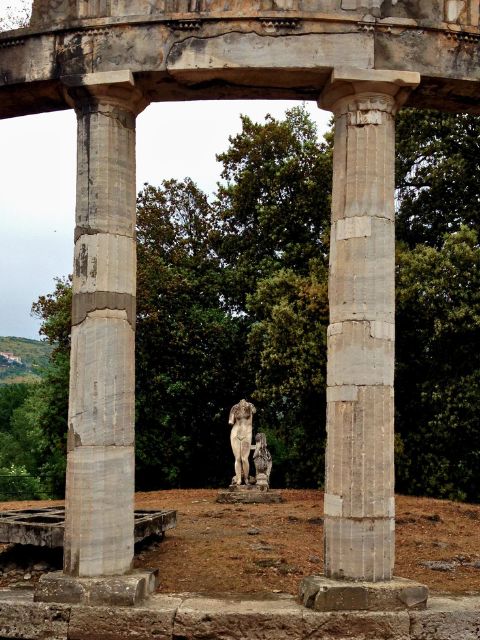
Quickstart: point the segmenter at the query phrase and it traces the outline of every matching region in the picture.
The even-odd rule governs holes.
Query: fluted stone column
[[[328,578],[377,582],[392,580],[394,561],[394,356],[395,304],[394,173],[395,113],[407,94],[405,88],[419,84],[418,74],[403,72],[335,70],[329,87],[322,96],[319,106],[333,110],[335,121],[334,165],[329,291],[330,323],[328,333],[326,489],[325,494],[325,573]]]
[[[78,121],[77,194],[73,294],[73,305],[66,497],[66,514],[64,556],[64,573],[72,576],[87,577],[125,574],[131,567],[134,549],[134,429],[136,251],[135,240],[136,185],[135,180],[135,118],[147,103],[136,89],[130,72],[114,72],[83,77],[80,85],[68,89],[68,98],[75,108]]]

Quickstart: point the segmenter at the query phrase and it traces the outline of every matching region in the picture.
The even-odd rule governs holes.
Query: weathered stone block
[[[112,607],[72,607],[69,628],[69,640],[153,640],[172,640],[174,616],[181,602],[180,598],[157,595],[149,601],[148,608],[131,608],[119,610]]]
[[[85,578],[73,577],[60,572],[56,572],[43,575],[36,586],[34,598],[36,602],[77,604],[97,606],[107,605],[123,607],[128,606],[137,606],[153,593],[158,585],[158,570],[156,571],[138,571],[122,576],[101,577],[95,578]]]
[[[433,599],[431,610],[421,611],[414,611],[410,612],[411,624],[411,640],[478,640],[480,636],[480,598],[458,598],[454,599]]]
[[[300,587],[300,598],[306,607],[321,611],[396,611],[416,609],[425,609],[428,596],[428,588],[415,582],[399,578],[385,582],[356,582],[344,580],[335,580],[320,576],[311,576],[302,581]]]
[[[351,320],[373,320],[394,323],[394,231],[393,223],[385,218],[371,217],[365,218],[343,218],[334,224],[333,233],[337,232],[337,239],[333,238],[331,242],[330,273],[329,283],[331,324]],[[366,220],[370,220],[371,232],[369,236],[363,235],[344,237],[350,220]],[[355,227],[350,233],[356,233]]]
[[[134,446],[120,447],[82,446],[70,452],[67,467],[67,482],[64,563],[66,572],[72,575],[88,576],[113,576],[123,574],[129,570],[133,559],[134,529]]]
[[[347,321],[335,324],[335,328],[340,324],[341,330],[329,335],[328,340],[328,355],[329,361],[327,375],[327,386],[347,386],[356,385],[361,386],[376,385],[393,386],[394,378],[394,341],[387,339],[381,339],[373,336],[370,322]]]
[[[343,613],[335,612],[325,613],[310,611],[304,611],[305,637],[311,640],[342,640],[346,638],[353,640],[410,640],[409,628],[411,623],[408,612],[399,611],[393,612],[367,612]]]
[[[330,550],[325,559],[325,574],[334,578],[366,580],[373,581],[388,580],[393,572],[395,553],[394,519],[389,517],[375,519],[363,518],[356,519],[338,516],[334,517],[325,514],[324,523],[324,539]],[[362,609],[367,607],[357,607]]]
[[[105,311],[92,312],[82,324],[72,328],[72,340],[70,386],[69,431],[68,449],[72,450],[80,446],[128,446],[134,443],[134,422],[135,338],[133,329],[128,322],[125,311]]]
[[[243,484],[239,489],[232,491],[233,490],[220,491],[216,500],[217,503],[238,504],[276,504],[284,502],[284,499],[279,491],[271,490],[263,490],[257,487],[241,490],[244,486]]]
[[[83,107],[85,113],[80,113],[78,120],[77,189],[76,222],[78,227],[87,231],[122,235],[132,238],[134,234],[136,193],[135,184],[135,128],[134,113],[111,104],[106,99],[100,108],[93,109],[88,103]]]
[[[74,262],[75,292],[80,294],[101,291],[106,292],[127,293],[135,297],[136,287],[136,249],[134,237],[103,233],[95,234],[84,234],[76,241]]]
[[[174,625],[174,637],[184,640],[195,640],[199,638],[222,638],[222,640],[254,639],[271,640],[302,640],[306,637],[303,632],[303,619],[302,608],[289,597],[273,599],[270,594],[266,597],[240,594],[236,596],[215,599],[209,598],[188,598],[179,606]]]
[[[0,637],[27,640],[67,640],[70,615],[70,608],[59,604],[32,603],[32,595],[23,594],[19,596],[18,592],[0,592]]]

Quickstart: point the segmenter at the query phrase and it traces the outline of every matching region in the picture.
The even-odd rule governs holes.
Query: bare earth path
[[[217,490],[177,490],[136,494],[136,506],[142,508],[170,508],[178,511],[178,529],[168,532],[164,541],[140,551],[135,560],[136,567],[160,567],[161,592],[250,592],[275,591],[296,594],[302,576],[323,572],[322,528],[323,492],[309,490],[283,490],[285,503],[277,505],[229,505],[216,503]],[[421,581],[435,593],[480,594],[480,506],[427,499],[397,496],[397,552],[396,575]],[[51,503],[2,503],[0,509],[17,508]],[[7,586],[11,580],[5,575],[0,577],[0,586]],[[433,569],[421,564],[433,562]],[[38,576],[32,575],[32,583]]]

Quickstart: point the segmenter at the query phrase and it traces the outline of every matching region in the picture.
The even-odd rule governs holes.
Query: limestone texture
[[[394,555],[394,339],[395,295],[394,272],[394,146],[395,138],[394,115],[407,96],[405,87],[415,87],[419,80],[415,75],[380,71],[353,72],[347,69],[340,69],[333,73],[330,85],[321,96],[319,104],[334,111],[335,131],[331,245],[329,282],[330,324],[328,331],[326,487],[325,494],[325,573],[328,578],[376,582],[389,581],[393,578]],[[352,599],[350,608],[375,608],[365,590],[349,588],[345,593]],[[316,608],[336,608],[332,588],[318,591]]]
[[[194,594],[156,594],[144,605],[136,607],[95,606],[33,603],[31,594],[12,592],[0,592],[0,637],[30,640],[139,640],[195,640],[211,638],[226,640],[451,640],[477,640],[480,623],[480,597],[448,598],[431,598],[429,610],[424,611],[360,612],[318,612],[303,608],[290,596],[279,594],[220,594],[214,597],[199,597]]]
[[[34,0],[31,28],[0,34],[0,119],[73,107],[78,118],[77,202],[76,213],[64,570],[67,576],[89,577],[127,574],[133,558],[135,255],[135,117],[152,101],[248,98],[290,98],[316,100],[335,114],[335,140],[330,279],[330,326],[328,334],[328,431],[325,523],[326,575],[331,578],[384,582],[391,580],[394,561],[393,440],[394,305],[394,117],[400,105],[480,113],[479,0],[436,0],[432,3],[405,0],[167,0]]]
[[[134,453],[135,315],[132,311],[136,293],[135,202],[135,117],[146,104],[141,92],[136,89],[130,72],[117,71],[97,76],[86,75],[66,83],[65,96],[77,112],[78,126],[76,231],[73,285],[73,321],[70,378],[64,555],[64,574],[81,578],[122,575],[130,570],[133,557],[134,533]],[[61,590],[52,589],[58,598]]]
[[[387,582],[350,582],[343,580],[334,580],[320,576],[311,576],[303,580],[300,585],[300,600],[306,607],[319,611],[387,611],[422,610],[426,608],[428,595],[428,589],[424,586],[406,579],[396,578]]]
[[[174,625],[174,636],[186,640],[193,640],[197,638],[214,638],[218,637],[235,639],[260,638],[264,640],[301,640],[303,636],[303,614],[301,609],[290,597],[278,598],[273,600],[261,597],[235,596],[227,597],[221,599],[213,598],[191,598],[182,603],[177,612]]]
[[[0,118],[71,108],[63,90],[64,84],[89,74],[102,74],[129,70],[150,101],[244,98],[285,98],[315,100],[328,84],[333,69],[345,65],[359,69],[414,71],[422,75],[421,85],[408,96],[407,105],[479,113],[480,48],[479,7],[477,0],[438,0],[434,2],[366,0],[313,0],[307,3],[300,0],[207,0],[203,1],[99,0],[35,0],[31,28],[0,34]]]
[[[79,3],[75,0],[34,0],[33,22],[38,25],[75,19],[84,19],[104,17],[142,16],[176,14],[200,16],[206,13],[238,13],[249,15],[264,12],[283,13],[287,14],[300,11],[315,13],[333,12],[346,15],[368,13],[379,18],[388,15],[394,17],[407,17],[413,19],[445,20],[445,22],[477,25],[479,16],[478,5],[474,0],[443,0],[433,3],[420,3],[403,0],[388,2],[384,0],[311,0],[307,3],[296,0],[164,0],[154,3],[149,0],[117,0],[113,2],[106,0],[85,0]]]
[[[133,571],[126,575],[109,577],[89,578],[82,578],[70,576],[60,572],[53,572],[42,576],[35,587],[34,598],[35,602],[76,604],[97,606],[108,605],[120,607],[133,607],[139,605],[154,592],[158,585],[158,570],[149,572],[143,571]]]
[[[173,596],[156,596],[152,601],[152,607],[148,609],[138,607],[134,608],[122,609],[121,612],[110,607],[96,607],[92,616],[92,608],[78,607],[72,607],[68,632],[68,640],[127,640],[131,638],[137,640],[172,640],[173,624],[176,612],[182,601],[181,599]]]

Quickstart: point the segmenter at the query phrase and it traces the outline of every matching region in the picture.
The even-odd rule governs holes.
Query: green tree
[[[7,432],[10,427],[10,421],[13,413],[17,408],[21,406],[27,397],[30,391],[30,385],[23,383],[0,387],[0,432]]]
[[[480,501],[480,424],[478,412],[478,399],[480,395],[480,248],[477,232],[464,226],[458,232],[444,235],[443,242],[438,248],[420,245],[411,250],[400,245],[398,253],[397,298],[397,362],[396,385],[397,427],[401,440],[400,454],[397,461],[398,488],[404,492]]]
[[[14,411],[10,424],[10,458],[32,475],[37,477],[43,492],[52,497],[62,497],[64,492],[66,461],[66,436],[67,432],[70,342],[71,306],[72,299],[71,280],[58,278],[53,292],[39,298],[32,306],[32,313],[42,320],[40,332],[53,347],[49,365],[44,371],[40,382],[31,386],[30,391],[23,404]]]
[[[206,197],[190,179],[181,182],[165,181],[159,189],[147,185],[139,196],[137,229],[138,253],[137,373],[137,483],[140,488],[217,485],[228,476],[228,407],[249,383],[244,366],[244,320],[225,311],[221,295],[222,272],[219,259],[211,248],[211,235],[214,229],[213,210]]]
[[[216,203],[220,224],[217,236],[216,248],[223,264],[226,278],[225,298],[232,309],[246,312],[246,296],[254,292],[259,281],[268,277],[277,270],[290,269],[301,275],[308,275],[310,261],[323,257],[326,261],[330,212],[330,199],[332,166],[331,145],[326,142],[319,142],[317,129],[304,109],[296,107],[286,112],[285,120],[277,120],[267,115],[265,123],[254,123],[247,116],[242,116],[242,132],[229,139],[230,147],[216,158],[223,164],[222,177],[223,181],[218,190]]]
[[[248,118],[242,118],[242,131],[230,140],[230,147],[216,158],[223,163],[222,180],[215,205],[220,224],[214,245],[222,260],[226,288],[224,296],[229,308],[244,317],[248,327],[248,359],[255,387],[252,396],[259,409],[256,419],[257,429],[266,431],[275,457],[275,483],[289,486],[320,486],[323,482],[323,454],[325,434],[325,340],[328,321],[327,294],[327,276],[332,168],[332,141],[330,136],[323,142],[319,141],[316,127],[302,107],[288,110],[283,121],[267,116],[265,123],[254,123]]]
[[[397,185],[398,189],[397,238],[411,247],[421,244],[438,247],[443,246],[444,234],[459,231],[461,224],[477,230],[479,223],[480,191],[478,185],[478,177],[480,170],[480,117],[468,114],[452,114],[426,110],[402,110],[397,118]]]
[[[323,486],[324,468],[326,360],[326,337],[328,320],[327,270],[321,261],[312,264],[308,275],[300,275],[289,269],[276,272],[270,278],[260,281],[256,290],[248,299],[248,310],[256,320],[252,325],[249,336],[250,353],[252,360],[258,363],[255,378],[256,387],[253,397],[260,407],[257,429],[265,431],[274,455],[274,479],[276,486]]]

